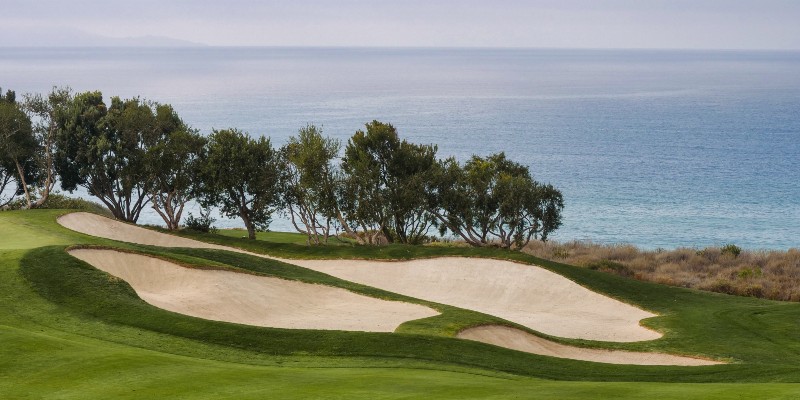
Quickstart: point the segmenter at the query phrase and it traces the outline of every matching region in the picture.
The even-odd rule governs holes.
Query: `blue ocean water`
[[[505,151],[511,158],[530,166],[537,179],[559,186],[565,197],[564,225],[553,238],[560,240],[585,239],[606,243],[630,243],[649,248],[735,243],[748,248],[784,248],[800,246],[800,83],[800,53],[794,52],[424,49],[278,48],[94,49],[5,49],[0,49],[0,86],[23,92],[44,92],[54,85],[69,85],[77,90],[101,90],[105,95],[139,96],[173,105],[188,123],[206,133],[213,128],[237,127],[256,135],[268,135],[278,146],[308,122],[323,126],[324,132],[345,142],[352,133],[373,119],[394,123],[403,137],[415,142],[438,144],[440,155],[465,159],[471,155]],[[153,212],[139,222],[160,223]],[[272,228],[288,230],[288,225],[278,218]],[[219,221],[222,226],[236,226],[238,221]]]

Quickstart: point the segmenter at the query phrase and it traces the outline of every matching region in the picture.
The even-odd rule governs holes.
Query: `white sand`
[[[290,260],[268,257],[312,269],[347,280],[418,298],[473,310],[500,317],[553,336],[594,340],[626,342],[657,339],[661,334],[638,325],[641,319],[656,315],[589,290],[560,275],[539,267],[498,260],[455,257],[393,262],[353,260]],[[65,227],[86,234],[122,241],[157,246],[225,249],[250,254],[244,251],[161,233],[92,214],[79,212],[60,217],[58,222]]]
[[[69,253],[97,268],[128,282],[143,300],[162,309],[211,320],[224,321],[250,325],[281,328],[392,332],[403,322],[438,315],[436,311],[427,307],[408,303],[383,300],[361,295],[338,288],[221,270],[203,270],[183,267],[157,258],[109,250],[77,249]]]
[[[167,234],[161,233],[134,225],[121,222],[95,214],[83,212],[76,212],[60,216],[56,222],[68,229],[92,236],[145,245],[164,247],[205,248],[233,250],[227,247],[211,244]]]
[[[696,358],[679,356],[660,353],[640,352],[635,352],[616,350],[592,349],[570,346],[554,342],[514,328],[503,326],[482,326],[465,330],[459,333],[457,337],[486,343],[525,352],[548,356],[595,362],[619,364],[697,366],[722,364],[719,362]]]
[[[553,336],[594,340],[626,342],[657,339],[661,334],[638,325],[641,319],[656,315],[589,290],[560,275],[539,267],[498,260],[457,257],[391,262],[356,260],[289,260],[260,255],[312,269],[347,280],[422,299],[473,310],[500,317]],[[89,213],[78,212],[61,216],[57,221],[67,228],[90,235],[121,241],[155,246],[223,249],[256,255],[245,251],[165,234]]]
[[[564,277],[539,267],[498,260],[455,257],[396,262],[353,260],[289,260],[260,255],[316,270],[347,280],[418,298],[491,314],[553,336],[594,340],[626,342],[657,339],[662,335],[638,325],[641,319],[656,315],[587,289]],[[392,331],[403,321],[436,315],[435,311],[415,305],[377,300],[334,288],[228,272],[191,270],[150,258],[111,251],[75,250],[72,254],[82,257],[94,265],[130,282],[145,300],[160,307],[205,318],[257,325],[302,328]],[[717,362],[672,355],[578,348],[558,344],[513,328],[494,326],[464,330],[459,337],[543,355],[609,363],[652,365],[709,365]],[[128,242],[167,247],[212,248],[251,254],[245,251],[164,234],[87,213],[72,213],[59,218],[58,222],[68,228],[82,233]]]
[[[393,262],[383,262],[352,260],[291,260],[292,263],[347,280],[418,298],[477,311],[496,316],[553,336],[607,341],[626,342],[658,339],[660,334],[639,325],[639,320],[656,315],[584,288],[560,275],[539,267],[499,260],[457,257],[440,258]]]

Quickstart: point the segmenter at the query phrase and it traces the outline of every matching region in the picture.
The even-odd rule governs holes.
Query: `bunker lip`
[[[590,290],[560,275],[540,267],[501,260],[460,257],[449,257],[393,262],[362,260],[287,260],[166,234],[124,223],[90,213],[79,212],[62,216],[57,221],[67,228],[83,233],[115,240],[155,246],[222,249],[279,260],[325,273],[343,279],[420,299],[477,311],[499,317],[552,336],[601,341],[630,342],[658,339],[661,334],[640,325],[639,321],[654,314]]]
[[[641,365],[699,366],[724,364],[718,361],[660,353],[597,349],[585,348],[566,345],[548,340],[515,328],[497,325],[485,325],[466,329],[458,333],[458,338],[476,341],[525,352],[547,356],[603,363]]]
[[[205,270],[185,267],[157,258],[133,253],[96,249],[72,249],[69,254],[129,283],[143,300],[152,305],[170,311],[205,319],[276,328],[392,332],[401,324],[407,321],[435,316],[440,313],[427,307],[404,302],[383,300],[354,293],[341,288],[221,270]]]
[[[195,240],[162,233],[108,218],[95,214],[84,212],[75,212],[60,216],[57,220],[59,224],[68,229],[81,233],[92,236],[124,242],[163,247],[206,248],[243,252],[240,250],[202,242]]]

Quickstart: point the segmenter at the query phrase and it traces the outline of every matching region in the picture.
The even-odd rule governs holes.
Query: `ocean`
[[[503,151],[512,159],[530,166],[536,179],[560,187],[565,197],[564,222],[552,239],[634,244],[645,248],[700,247],[730,243],[752,249],[786,249],[800,244],[800,52],[496,49],[264,48],[198,48],[171,49],[91,48],[60,49],[32,48],[0,48],[0,87],[23,92],[46,92],[54,85],[68,85],[77,91],[101,90],[105,96],[140,97],[172,104],[186,122],[206,133],[215,128],[237,127],[254,135],[267,135],[277,147],[309,122],[323,127],[323,132],[344,142],[367,122],[375,119],[396,125],[402,137],[414,142],[438,145],[440,157],[455,156],[460,159]],[[141,217],[140,223],[160,223],[158,216],[150,211]],[[272,230],[290,230],[286,221],[276,216]],[[220,219],[216,225],[227,227],[240,226],[239,221]]]

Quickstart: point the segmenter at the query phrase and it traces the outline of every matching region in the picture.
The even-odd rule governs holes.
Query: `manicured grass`
[[[18,212],[7,211],[5,212],[0,212],[0,250],[15,249],[28,249],[50,245],[71,243],[74,236],[71,232],[66,232],[58,226],[53,224],[43,223],[40,218],[35,219],[29,218],[31,216]],[[37,214],[49,217],[59,214],[51,212],[42,213],[37,211]]]
[[[327,398],[372,399],[428,398],[443,399],[490,398],[606,399],[610,398],[683,400],[687,398],[721,399],[756,398],[793,399],[800,394],[800,387],[787,384],[682,384],[569,382],[543,381],[529,378],[480,376],[470,373],[404,368],[312,368],[257,366],[184,357],[101,341],[77,337],[65,339],[0,327],[0,339],[5,346],[0,348],[0,394],[5,398],[51,398],[74,399],[99,398],[177,398],[214,399],[224,398],[251,399],[277,398],[288,399]]]
[[[257,241],[258,240],[266,241],[276,243],[285,243],[302,245],[306,244],[306,236],[298,233],[286,232],[256,232]],[[247,238],[247,231],[242,229],[219,229],[217,232],[218,235],[232,238]],[[329,244],[336,244],[336,239],[331,239]]]
[[[111,397],[134,398],[173,397],[192,398],[409,398],[552,398],[575,399],[610,398],[798,398],[800,385],[776,383],[800,381],[799,305],[716,295],[643,283],[550,262],[546,266],[584,285],[663,314],[647,323],[668,332],[666,338],[650,343],[604,346],[664,350],[734,358],[735,364],[698,368],[615,366],[529,355],[478,343],[446,338],[449,321],[410,322],[412,335],[258,328],[203,320],[159,310],[139,300],[129,286],[65,254],[64,247],[73,244],[94,244],[145,252],[191,264],[226,265],[264,274],[334,285],[380,297],[398,296],[300,268],[249,256],[209,250],[169,250],[121,244],[73,233],[55,224],[56,211],[0,212],[0,313],[0,398],[102,398]],[[356,254],[364,258],[400,258],[467,255],[538,261],[521,254],[487,250],[393,246],[378,249],[353,246],[310,248],[304,245],[212,238],[280,256],[296,255],[333,258]],[[461,318],[492,318],[451,307],[442,314],[458,323]],[[543,381],[530,376],[563,380],[583,380],[588,382]],[[665,384],[652,382],[715,382],[703,384]]]
[[[358,245],[354,243],[338,243],[332,246],[306,246],[304,236],[293,233],[282,233],[283,240],[277,242],[262,239],[273,233],[259,233],[256,240],[251,240],[244,238],[240,235],[220,234],[206,234],[189,231],[178,231],[177,235],[206,242],[238,248],[256,253],[266,254],[288,258],[303,259],[371,259],[396,260],[450,256],[463,256],[505,258],[523,256],[522,254],[498,249],[465,247],[444,245],[428,246],[417,246],[398,244],[393,244],[385,246],[372,246]],[[291,239],[300,236],[297,240]]]

